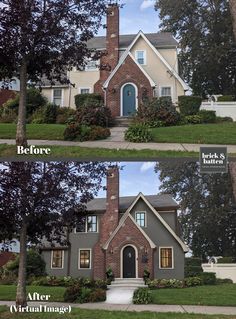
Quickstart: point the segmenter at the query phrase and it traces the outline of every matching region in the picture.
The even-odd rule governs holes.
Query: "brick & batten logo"
[[[228,169],[228,162],[227,147],[200,147],[200,160],[199,158],[200,164],[200,172],[203,173],[227,173]]]

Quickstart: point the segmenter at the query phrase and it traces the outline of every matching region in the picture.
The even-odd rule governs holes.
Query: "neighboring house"
[[[48,243],[41,247],[42,256],[46,262],[46,270],[49,275],[61,276],[86,277],[104,279],[106,270],[111,267],[116,278],[142,278],[145,269],[150,270],[150,278],[184,278],[184,264],[185,254],[189,250],[182,240],[177,215],[178,204],[167,194],[144,196],[141,192],[137,196],[119,197],[119,173],[118,168],[111,168],[107,175],[107,198],[101,198],[95,199],[88,203],[87,208],[88,213],[85,223],[69,235],[70,246],[51,245]]]
[[[6,251],[0,251],[0,267],[2,267],[8,263],[10,261],[15,259],[16,258],[16,254],[12,252]]]
[[[107,33],[106,37],[103,36],[95,37],[88,42],[88,47],[99,51],[103,51],[107,53],[100,61],[89,60],[84,70],[74,69],[67,74],[69,80],[74,86],[56,84],[53,88],[48,82],[43,86],[43,94],[47,96],[50,101],[56,103],[61,106],[67,106],[75,108],[74,100],[74,96],[78,94],[89,93],[101,93],[104,97],[105,105],[110,108],[114,117],[127,116],[134,114],[140,102],[147,97],[171,96],[173,102],[176,103],[179,95],[184,95],[186,91],[191,90],[188,86],[181,78],[178,73],[178,69],[177,42],[170,33],[163,32],[144,34],[141,30],[138,34],[126,35],[119,35],[119,5],[110,5],[108,9],[107,20]]]

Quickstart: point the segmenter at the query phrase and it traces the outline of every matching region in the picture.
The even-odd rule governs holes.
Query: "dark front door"
[[[133,247],[129,246],[128,246],[124,248],[123,253],[123,278],[134,278],[136,277],[135,268],[135,250]]]
[[[126,84],[123,88],[123,116],[131,116],[135,113],[136,109],[136,104],[135,87],[131,84]]]

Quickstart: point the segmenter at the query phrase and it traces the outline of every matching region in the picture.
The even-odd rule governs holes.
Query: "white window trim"
[[[92,69],[89,69],[87,66],[87,64],[85,65],[84,70],[86,72],[97,72],[99,69],[98,65],[99,61],[95,60],[97,61],[93,61],[96,62],[96,68]],[[91,59],[88,59],[87,62],[87,63],[94,60]]]
[[[174,250],[173,246],[160,246],[159,249],[159,269],[163,270],[174,269]],[[165,268],[161,267],[161,249],[171,249],[172,251],[172,267],[170,268]]]
[[[51,103],[54,103],[54,90],[59,90],[60,89],[62,91],[61,100],[61,105],[58,107],[63,107],[64,103],[64,90],[65,89],[61,88],[54,87],[52,90],[51,95]]]
[[[167,88],[167,87],[171,89],[171,95],[172,103],[174,101],[174,97],[173,86],[171,85],[161,85],[159,88],[159,98],[162,97],[169,97],[167,96],[163,96],[161,95],[162,91],[162,88]]]
[[[88,215],[86,216],[85,227],[85,232],[77,232],[75,227],[74,229],[74,233],[77,234],[95,234],[99,233],[99,228],[98,215]],[[96,216],[97,222],[97,231],[95,232],[88,232],[88,228],[87,217],[91,217],[89,216]]]
[[[147,59],[146,50],[136,50],[135,53],[135,58],[138,64],[142,66],[146,66],[147,64]],[[144,54],[143,53],[144,59],[144,64],[140,64],[138,61],[138,52],[143,52]]]
[[[139,278],[138,275],[138,251],[137,247],[132,244],[128,244],[124,246],[123,246],[120,252],[120,278],[123,278],[123,252],[126,247],[129,246],[133,247],[135,251],[135,272],[136,272],[135,276],[137,276],[134,278]]]
[[[79,94],[83,94],[81,92],[81,90],[85,89],[89,90],[89,94],[92,93],[92,88],[90,87],[80,87],[78,88]]]
[[[136,211],[135,214],[135,220],[137,224],[141,227],[146,228],[147,226],[147,212],[145,211]],[[144,213],[144,221],[145,225],[143,226],[139,225],[137,222],[137,218],[136,217],[138,213]]]
[[[90,270],[92,269],[91,265],[92,267],[92,249],[90,248],[79,248],[78,261],[78,269],[81,270]],[[80,265],[80,251],[84,251],[82,250],[89,250],[90,252],[90,257],[89,268],[81,268]]]
[[[64,269],[64,250],[58,249],[53,249],[55,250],[51,250],[51,269]],[[58,250],[62,251],[62,267],[54,267],[52,266],[53,258],[53,252],[55,251]]]

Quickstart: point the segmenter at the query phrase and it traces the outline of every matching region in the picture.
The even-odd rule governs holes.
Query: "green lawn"
[[[152,129],[152,133],[154,142],[170,142],[175,143],[208,144],[236,144],[236,122],[234,123],[208,124],[191,125],[177,126],[156,128]]]
[[[51,149],[51,155],[45,158],[50,158],[50,156],[53,158],[77,158],[92,159],[90,158],[99,159],[112,159],[116,160],[121,159],[154,159],[166,157],[189,157],[198,159],[199,156],[198,153],[193,152],[169,151],[142,150],[121,150],[113,149],[93,148],[89,148],[73,146],[48,146],[42,145],[41,147],[46,147]],[[17,157],[17,159],[24,159],[23,155],[16,156],[16,147],[4,144],[0,144],[0,157],[5,158],[13,157]],[[26,158],[34,159],[33,155]],[[38,159],[40,156],[34,157]]]
[[[152,290],[153,303],[156,304],[192,305],[198,305],[221,306],[236,306],[236,284],[221,284],[223,285],[207,286],[201,286],[188,288],[178,289],[164,289]]]
[[[63,140],[63,133],[65,129],[66,125],[54,124],[28,124],[27,127],[27,138],[29,139],[50,140]],[[16,124],[0,124],[0,139],[15,139],[16,131]]]
[[[63,301],[63,296],[65,289],[64,287],[54,287],[34,286],[27,286],[27,293],[32,293],[36,292],[40,294],[47,294],[51,296],[49,301],[59,301],[57,302]],[[15,300],[16,292],[16,286],[14,285],[0,285],[0,300],[4,300],[8,301]]]
[[[122,318],[123,319],[235,319],[235,316],[213,315],[192,314],[184,313],[164,313],[142,312],[137,312],[115,311],[92,310],[78,309],[73,308],[71,314],[67,314],[63,315],[50,313],[38,314],[37,313],[31,314],[10,314],[7,307],[0,307],[0,319],[7,319],[11,318],[16,319],[20,318],[23,319],[75,319],[118,319]]]

